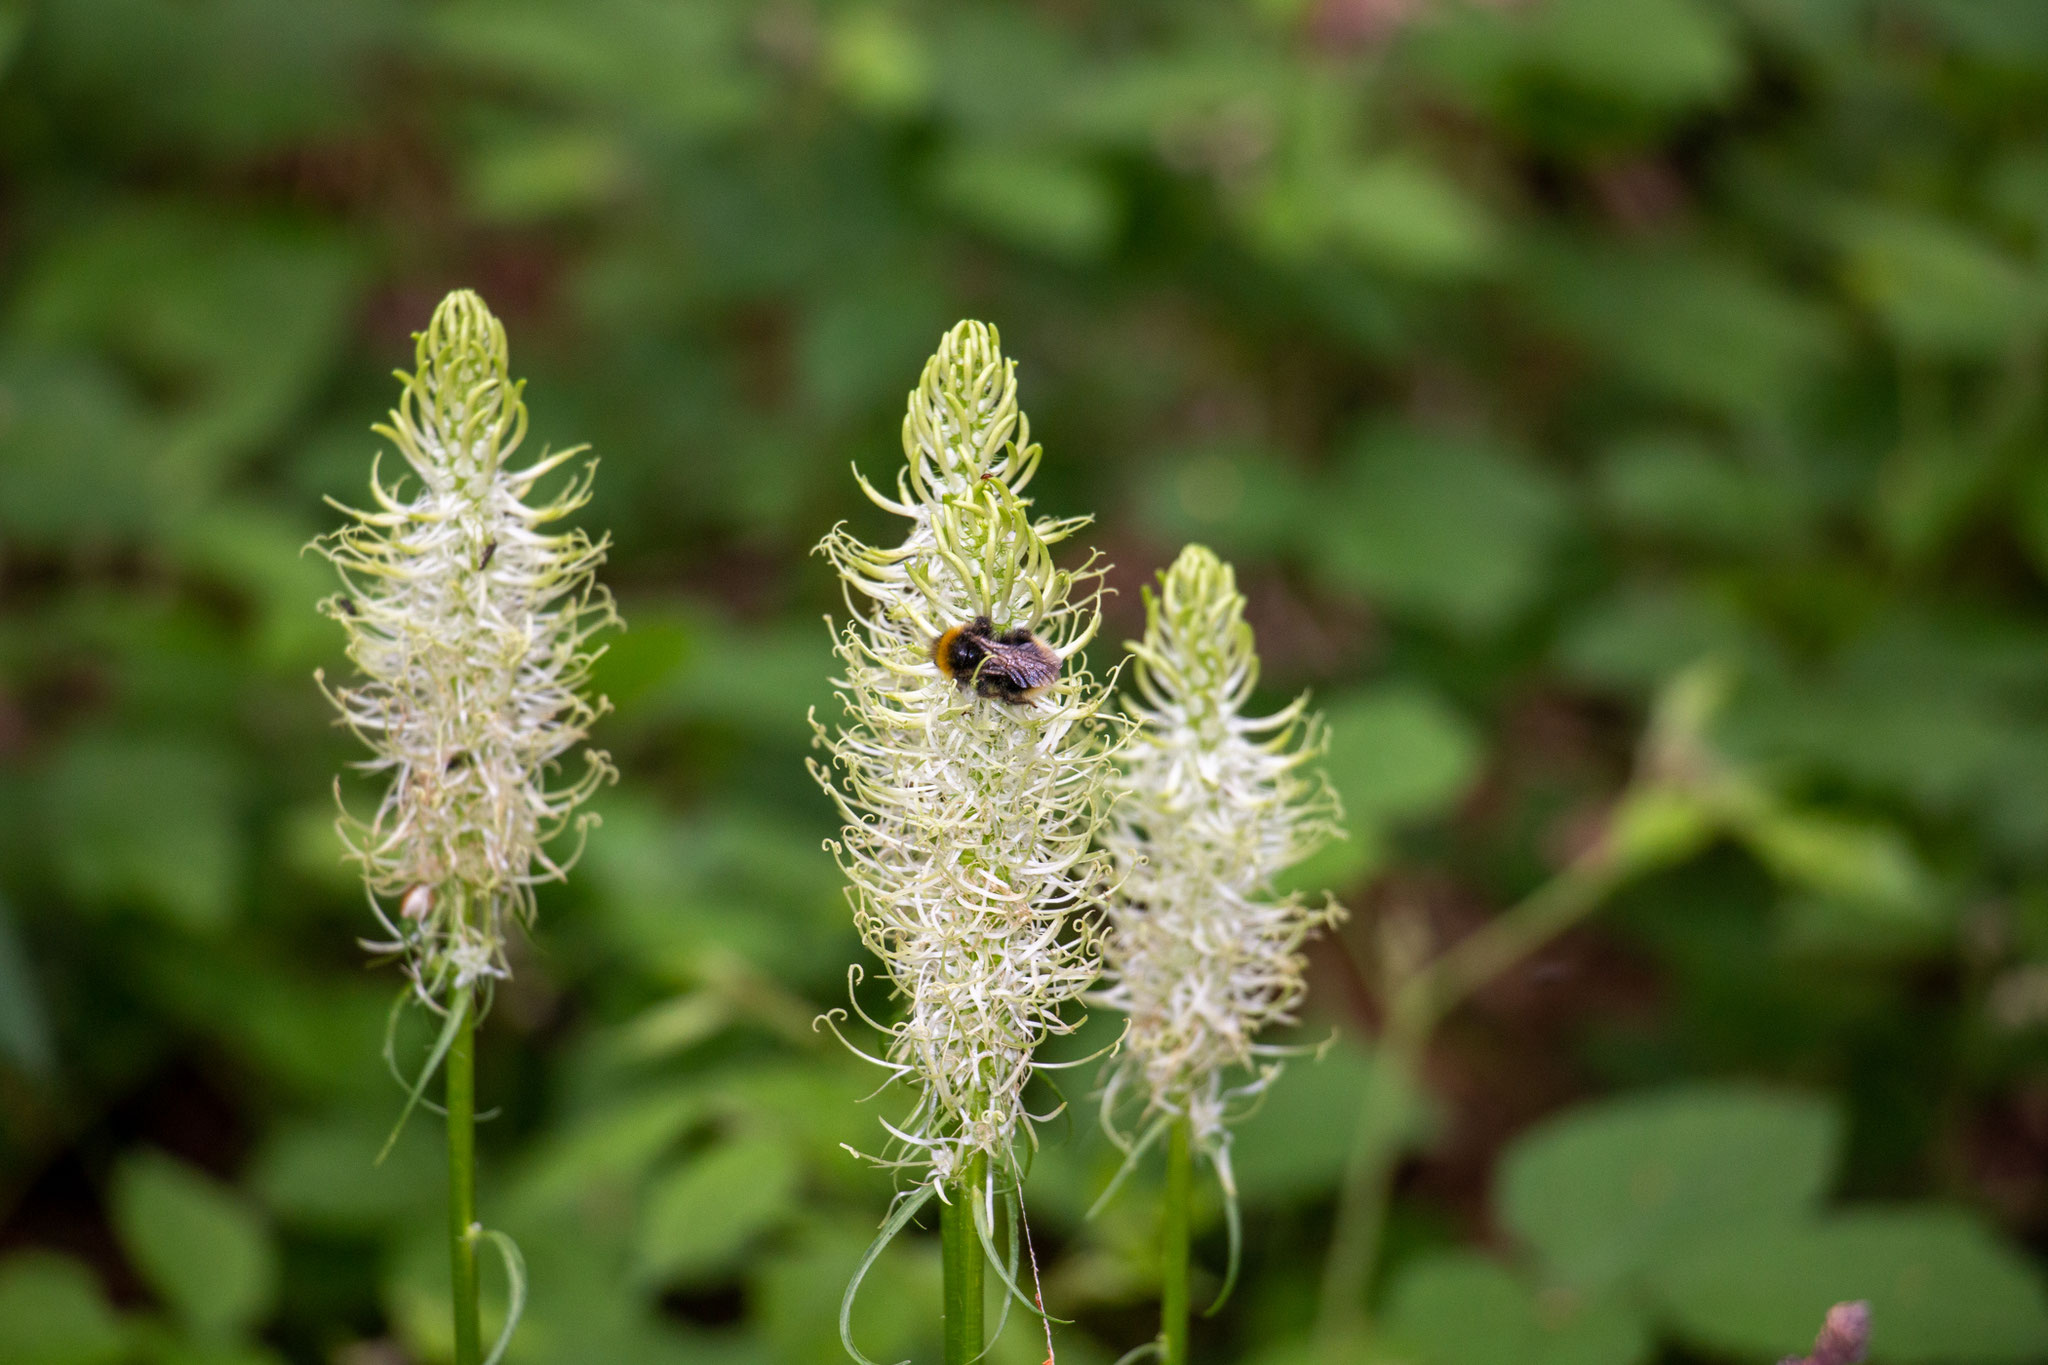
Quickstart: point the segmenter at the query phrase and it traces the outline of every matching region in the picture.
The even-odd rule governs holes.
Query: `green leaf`
[[[55,1052],[43,998],[15,924],[13,912],[4,894],[0,894],[0,1055],[37,1078],[48,1078],[55,1069]]]
[[[0,79],[4,77],[20,46],[20,40],[26,31],[30,9],[30,0],[0,0]]]
[[[1431,819],[1446,813],[1467,791],[1478,773],[1484,750],[1475,728],[1436,693],[1412,684],[1391,684],[1329,698],[1325,708],[1330,738],[1323,765],[1344,804],[1347,821],[1356,829]]]
[[[221,1338],[250,1329],[267,1317],[276,1294],[279,1269],[276,1250],[260,1215],[239,1193],[199,1171],[162,1153],[142,1150],[125,1158],[115,1173],[111,1202],[115,1227],[131,1260],[155,1293],[195,1334]]]
[[[914,111],[929,99],[933,84],[932,55],[921,29],[886,5],[876,4],[840,11],[828,40],[827,63],[837,85],[855,105],[879,114],[902,115]]]
[[[1850,290],[1872,308],[1896,341],[1909,350],[1939,355],[1977,356],[1998,352],[2020,332],[2040,325],[2048,295],[2037,279],[1965,229],[1934,218],[1874,209],[1857,213],[1846,233],[1844,275]]]
[[[764,108],[771,89],[752,65],[737,58],[749,34],[738,11],[715,5],[669,5],[650,0],[594,0],[570,12],[537,0],[469,0],[435,10],[432,28],[445,50],[466,65],[478,66],[569,102],[611,111],[666,134],[697,137],[745,126]]]
[[[1558,643],[1559,660],[1567,674],[1613,687],[1649,691],[1681,670],[1708,658],[1745,661],[1758,653],[1747,624],[1735,604],[1714,592],[1650,581],[1628,584],[1614,595],[1582,606]]]
[[[1804,1350],[1828,1306],[1841,1300],[1868,1299],[1872,1309],[1872,1359],[1902,1365],[2038,1361],[2048,1352],[2048,1297],[2038,1273],[2021,1253],[1997,1240],[1974,1218],[1957,1210],[1924,1207],[1852,1212],[1813,1224],[1764,1229],[1719,1228],[1711,1239],[1652,1271],[1657,1299],[1684,1337],[1710,1349],[1763,1356]]]
[[[630,161],[616,136],[601,130],[577,127],[543,127],[509,131],[489,140],[469,162],[464,195],[482,219],[511,223],[531,222],[557,215],[601,208],[618,196],[633,172]]]
[[[122,359],[162,427],[149,454],[147,492],[162,504],[149,509],[156,524],[170,524],[209,507],[219,481],[261,442],[274,436],[323,379],[346,338],[358,279],[355,251],[331,233],[177,204],[139,203],[98,217],[39,258],[19,300],[19,331],[49,347],[99,345]]]
[[[1318,1195],[1336,1186],[1365,1117],[1375,1125],[1367,1140],[1397,1151],[1410,1147],[1429,1133],[1435,1120],[1428,1101],[1398,1070],[1355,1046],[1339,1044],[1319,1058],[1304,1056],[1290,1061],[1251,1114],[1234,1127],[1231,1151],[1238,1187],[1247,1205],[1292,1203]]]
[[[1640,1314],[1623,1303],[1568,1294],[1541,1296],[1511,1270],[1477,1253],[1461,1251],[1427,1255],[1404,1268],[1389,1292],[1383,1323],[1389,1335],[1409,1350],[1421,1365],[1632,1365],[1649,1357],[1654,1340]]]
[[[74,349],[15,347],[0,355],[0,529],[30,544],[106,544],[138,534],[153,524],[172,483],[158,455],[161,433],[137,397],[124,386],[111,367]]]
[[[786,1141],[762,1136],[742,1136],[722,1143],[657,1177],[648,1195],[638,1243],[641,1273],[658,1283],[699,1280],[730,1268],[750,1240],[787,1218],[795,1209],[799,1180],[798,1162]]]
[[[953,150],[940,160],[932,180],[938,196],[969,219],[1010,241],[1064,258],[1083,259],[1100,255],[1112,242],[1121,224],[1122,208],[1111,182],[1091,165],[1065,154],[1033,148],[975,144]]]
[[[1654,106],[1677,106],[1718,100],[1731,92],[1743,75],[1743,62],[1728,23],[1718,12],[1692,0],[1551,0],[1531,13],[1530,49],[1543,68],[1585,89]]]
[[[1942,923],[1927,875],[1902,835],[1883,825],[1768,802],[1739,820],[1737,830],[1762,861],[1788,881],[1827,898],[1906,927],[1931,928]]]
[[[1434,166],[1409,156],[1392,156],[1376,161],[1345,176],[1325,197],[1332,230],[1338,241],[1369,262],[1420,276],[1451,276],[1476,272],[1495,262],[1499,237],[1482,208],[1463,190]]]
[[[446,1160],[434,1126],[410,1124],[381,1164],[376,1161],[391,1124],[387,1105],[372,1115],[338,1117],[324,1121],[291,1124],[277,1131],[257,1154],[252,1173],[252,1187],[280,1220],[302,1227],[347,1234],[377,1233],[410,1216],[429,1216],[443,1196]]]
[[[1543,593],[1550,550],[1566,521],[1567,497],[1553,477],[1493,442],[1382,424],[1368,429],[1354,444],[1339,471],[1326,508],[1308,529],[1325,576],[1339,586],[1364,592],[1396,610],[1415,613],[1470,635],[1489,634],[1505,625]]]
[[[1733,1227],[1764,1233],[1790,1226],[1816,1205],[1831,1178],[1839,1136],[1839,1124],[1829,1108],[1817,1101],[1730,1086],[1702,1085],[1589,1105],[1543,1124],[1518,1141],[1503,1160],[1497,1199],[1503,1222],[1540,1255],[1550,1272],[1567,1285],[1590,1289],[1609,1286],[1690,1248],[1702,1236]]]
[[[73,1259],[32,1251],[0,1261],[0,1359],[12,1365],[110,1365],[126,1356],[126,1343],[120,1325],[91,1272]]]
[[[1599,360],[1652,391],[1710,411],[1751,418],[1781,412],[1804,394],[1839,347],[1832,320],[1811,303],[1784,290],[1745,260],[1720,254],[1602,250],[1550,241],[1537,243],[1525,261],[1525,279],[1537,301],[1560,326],[1596,350]]]
[[[174,739],[122,737],[88,732],[78,735],[65,749],[50,780],[49,803],[57,868],[71,891],[91,904],[138,903],[191,930],[210,931],[224,927],[236,912],[244,847],[235,819],[235,774],[218,752]]]
[[[1601,502],[1626,530],[1669,537],[1686,544],[1737,551],[1766,550],[1785,545],[1799,528],[1800,490],[1746,471],[1697,437],[1682,433],[1657,433],[1624,439],[1609,450],[1600,471]]]

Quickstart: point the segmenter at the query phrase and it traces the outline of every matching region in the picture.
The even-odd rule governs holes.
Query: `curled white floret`
[[[399,376],[404,388],[388,423],[377,427],[404,458],[412,476],[387,486],[373,466],[368,510],[334,504],[351,522],[316,543],[344,582],[322,609],[343,626],[359,678],[327,691],[343,721],[373,752],[358,768],[387,777],[380,803],[367,818],[342,817],[342,836],[360,864],[386,939],[365,946],[403,956],[419,996],[430,1003],[506,975],[506,921],[530,921],[535,883],[561,877],[574,855],[557,859],[546,846],[563,831],[595,819],[576,810],[613,771],[604,753],[585,750],[583,771],[571,782],[554,781],[559,758],[579,744],[606,703],[588,697],[594,633],[617,623],[609,595],[594,577],[608,543],[558,525],[588,501],[596,462],[588,461],[555,496],[529,502],[537,483],[583,453],[579,446],[510,467],[527,428],[520,383],[510,379],[504,328],[473,292],[448,295],[417,342],[417,369]]]
[[[841,576],[850,617],[836,635],[841,723],[830,731],[813,716],[817,739],[832,761],[810,765],[845,819],[841,838],[832,842],[864,944],[884,965],[902,1007],[879,1060],[916,1096],[910,1114],[886,1126],[893,1139],[881,1161],[932,1187],[960,1178],[977,1155],[988,1156],[991,1181],[1015,1176],[1017,1143],[1031,1133],[1023,1096],[1040,1042],[1072,1028],[1060,1009],[1090,988],[1097,973],[1088,923],[1075,912],[1097,905],[1109,881],[1099,843],[1109,799],[1109,757],[1123,726],[1103,714],[1107,692],[1082,666],[1080,652],[1098,629],[1102,568],[1093,555],[1076,570],[1056,567],[1051,551],[1088,520],[1033,517],[1023,493],[1041,457],[1017,404],[1015,375],[992,327],[964,321],[945,336],[911,396],[893,497],[860,479],[869,499],[909,523],[900,545],[871,547],[838,527],[819,546]],[[931,652],[942,633],[985,616],[998,632],[1026,630],[1061,659],[1060,675],[1041,696],[1023,702],[983,696],[940,671]]]
[[[1276,1050],[1256,1040],[1266,1028],[1292,1021],[1305,990],[1303,943],[1342,910],[1271,893],[1275,877],[1339,832],[1337,798],[1313,763],[1324,745],[1320,719],[1308,714],[1306,695],[1264,718],[1243,714],[1258,677],[1258,657],[1232,569],[1203,546],[1188,546],[1146,595],[1146,636],[1132,645],[1137,693],[1125,707],[1140,724],[1123,758],[1118,802],[1108,840],[1119,881],[1103,946],[1106,985],[1097,998],[1128,1016],[1127,1038],[1104,1090],[1105,1119],[1135,1090],[1149,1115],[1187,1118],[1197,1141],[1222,1163],[1231,1100],[1263,1089],[1277,1071]]]

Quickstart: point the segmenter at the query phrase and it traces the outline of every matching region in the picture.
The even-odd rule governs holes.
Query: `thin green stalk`
[[[449,1227],[455,1352],[453,1365],[478,1365],[480,1354],[475,1187],[474,1007],[472,986],[458,990],[452,1007],[458,1012],[457,1034],[444,1062],[449,1164]]]
[[[1372,1078],[1362,1100],[1340,1190],[1337,1210],[1325,1263],[1318,1318],[1318,1335],[1326,1342],[1358,1337],[1370,1328],[1367,1294],[1375,1272],[1394,1173],[1403,1149],[1404,1094],[1412,1085],[1420,1050],[1413,1042],[1390,1032],[1379,1047]]]
[[[1362,1335],[1371,1329],[1368,1302],[1396,1168],[1407,1140],[1401,1115],[1430,1040],[1443,1020],[1470,996],[1594,910],[1625,875],[1625,868],[1603,847],[1573,863],[1518,904],[1457,943],[1398,986],[1391,1002],[1386,1030],[1379,1043],[1375,1078],[1362,1100],[1325,1265],[1317,1330],[1326,1343]]]
[[[1189,1354],[1190,1294],[1189,1288],[1191,1207],[1193,1190],[1193,1163],[1191,1125],[1185,1117],[1174,1120],[1169,1130],[1162,1244],[1162,1269],[1161,1348],[1164,1365],[1187,1365]]]
[[[981,1196],[986,1179],[987,1155],[978,1154],[970,1160],[960,1180],[950,1185],[941,1215],[943,1274],[944,1365],[970,1365],[984,1350],[983,1301],[984,1252],[974,1222],[973,1201]]]

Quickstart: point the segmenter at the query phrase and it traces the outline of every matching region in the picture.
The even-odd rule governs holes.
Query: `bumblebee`
[[[931,656],[940,673],[982,697],[1018,705],[1029,703],[1045,693],[1058,678],[1062,664],[1057,654],[1022,627],[997,633],[990,618],[983,616],[945,631],[934,643]]]

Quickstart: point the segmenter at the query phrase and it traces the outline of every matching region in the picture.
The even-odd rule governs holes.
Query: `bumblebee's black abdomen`
[[[1056,681],[1061,665],[1058,655],[1034,638],[1029,630],[1019,628],[997,634],[989,618],[978,617],[964,625],[949,629],[933,644],[933,660],[941,673],[985,698],[1019,704],[1034,700]]]

